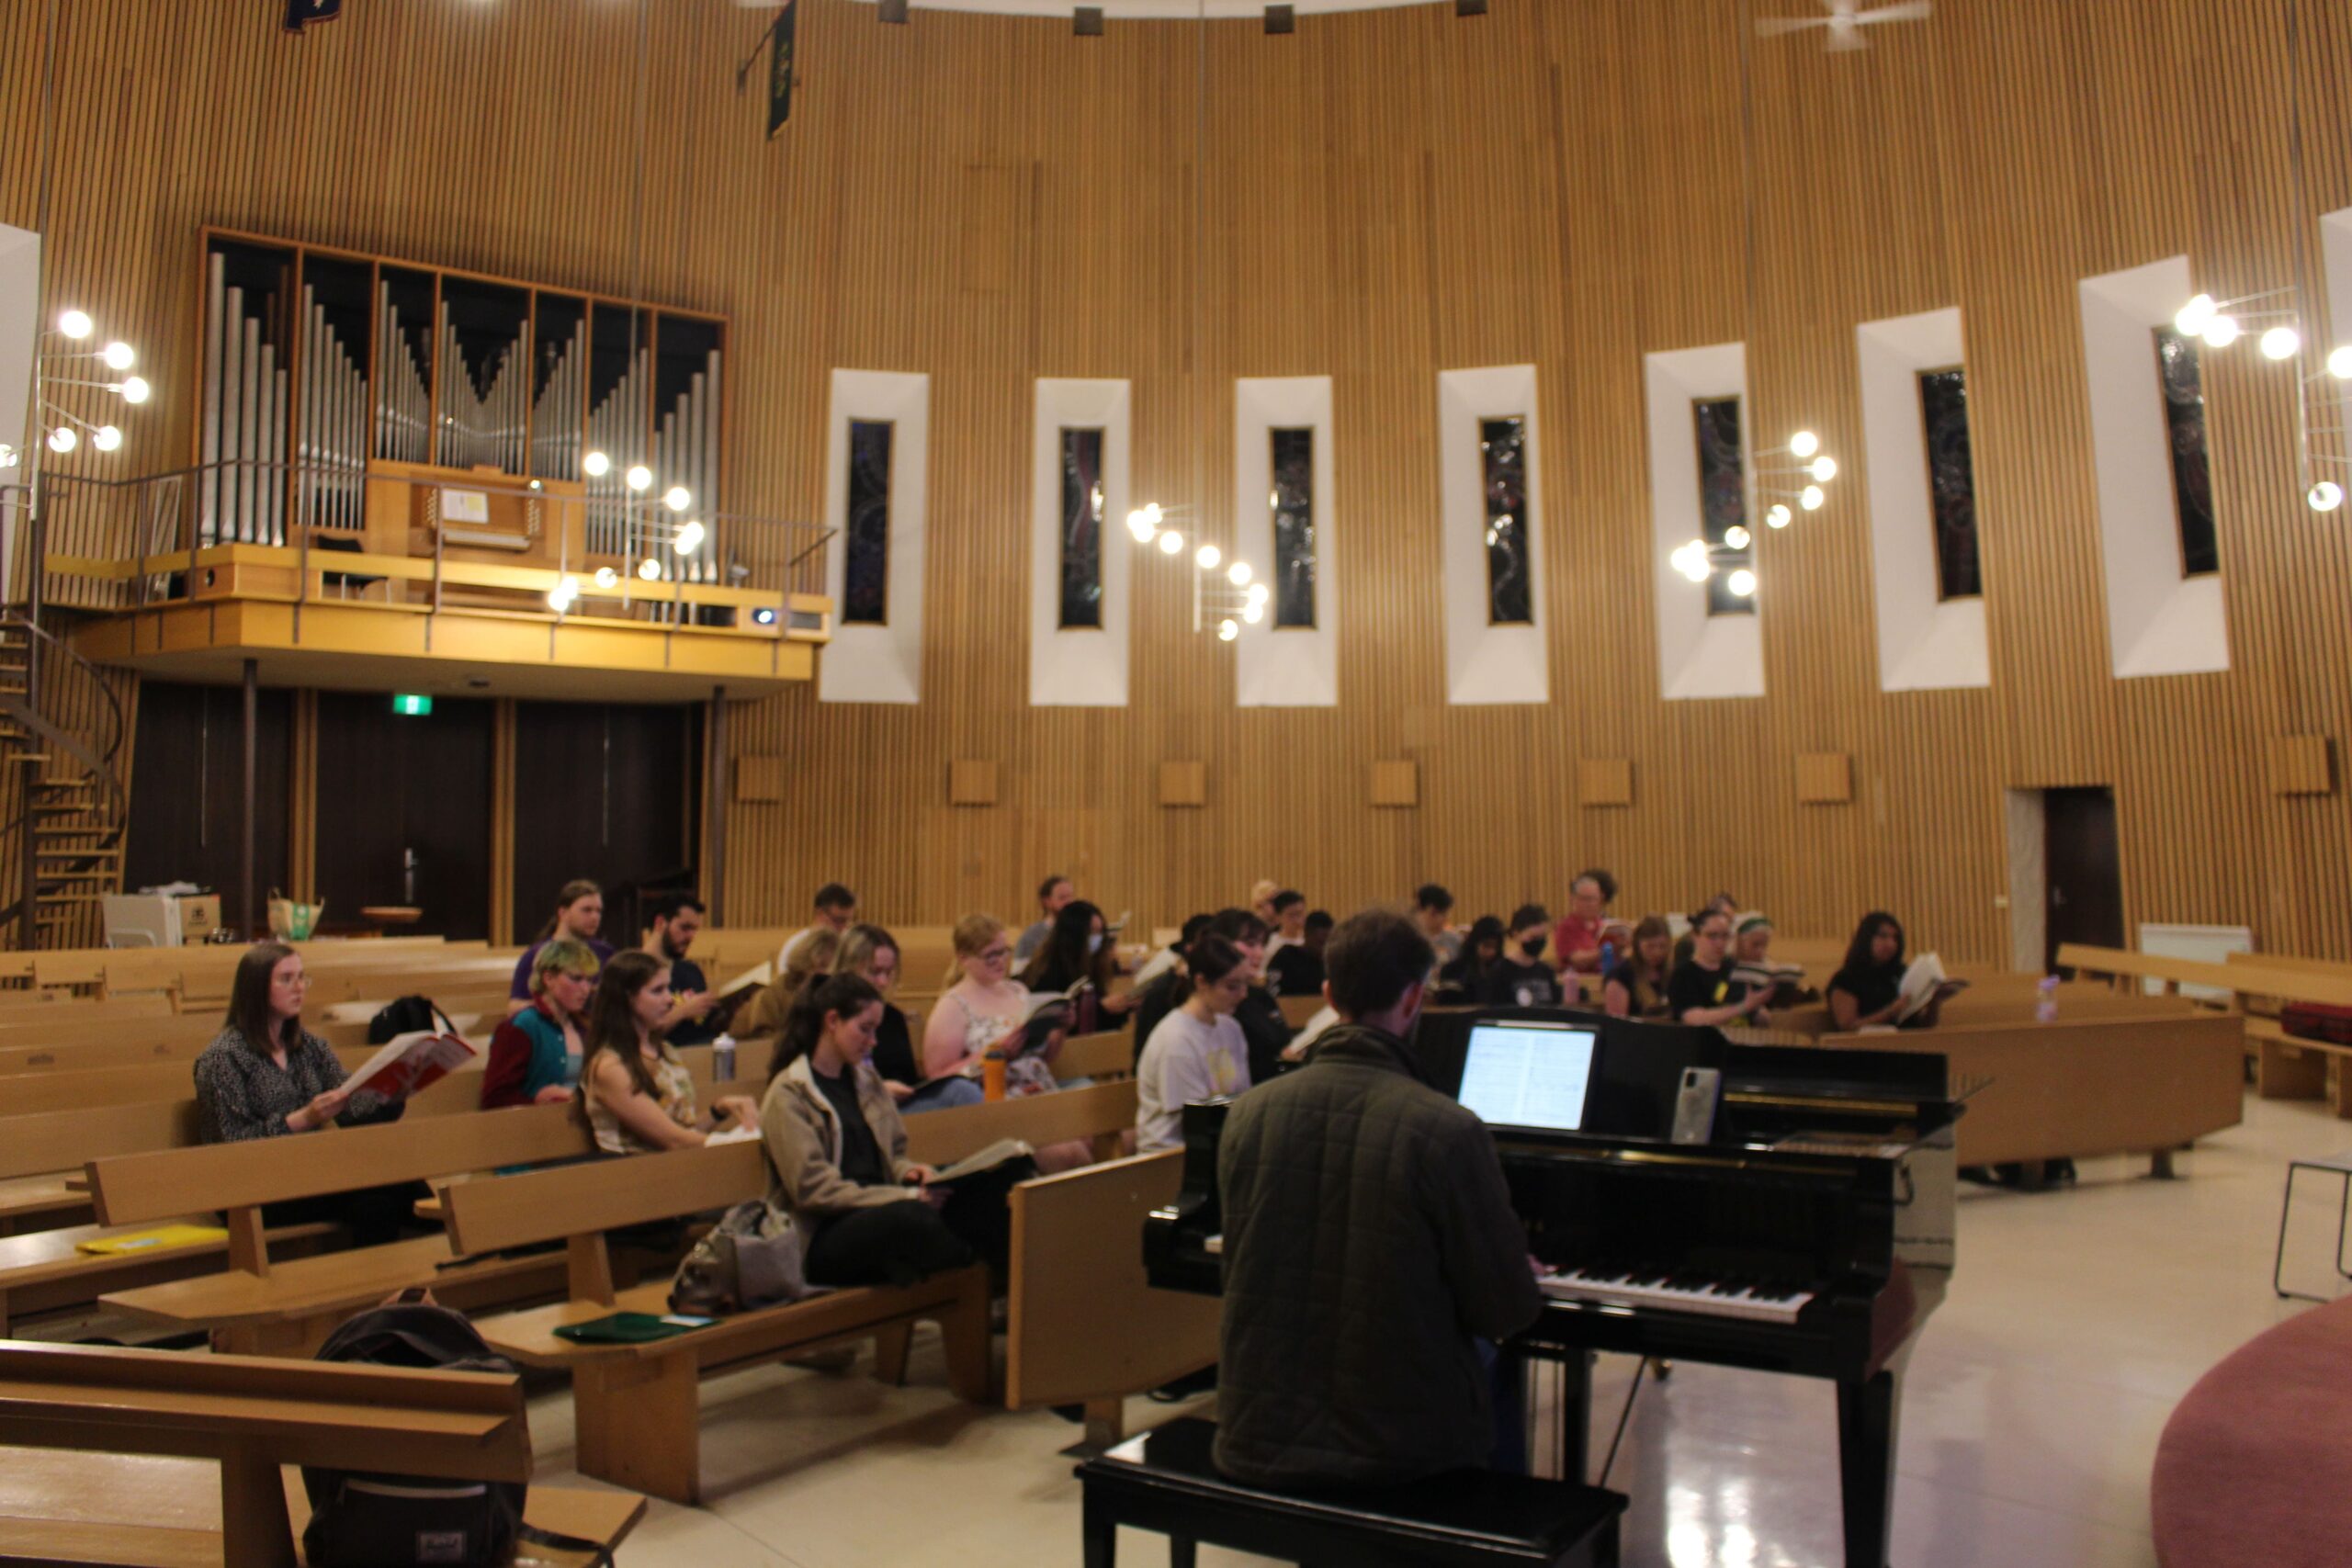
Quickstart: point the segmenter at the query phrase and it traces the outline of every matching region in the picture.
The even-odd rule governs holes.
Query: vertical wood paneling
[[[738,790],[727,837],[731,923],[795,919],[816,882],[841,876],[886,919],[941,922],[976,906],[1016,914],[1046,866],[1160,924],[1274,875],[1334,909],[1445,879],[1472,911],[1560,893],[1581,864],[1613,866],[1627,910],[1685,906],[1725,885],[1793,931],[1840,931],[1861,908],[1893,907],[1948,955],[2006,954],[2002,789],[2098,783],[2117,791],[2129,918],[2251,923],[2265,946],[2352,957],[2352,796],[2271,794],[2261,761],[2273,736],[2352,734],[2346,525],[2299,506],[2287,376],[2246,349],[2209,357],[2207,375],[2233,671],[2120,683],[2109,678],[2075,281],[2176,253],[2218,294],[2317,276],[2315,214],[2352,203],[2352,0],[2301,0],[2303,178],[2290,169],[2283,14],[2234,0],[1942,0],[1931,23],[1874,29],[1867,53],[1825,56],[1811,37],[1756,45],[1754,308],[1743,223],[1740,50],[1752,0],[1502,0],[1482,19],[1438,5],[1302,18],[1295,36],[1214,24],[1206,165],[1195,167],[1193,27],[1129,21],[1081,40],[1062,21],[923,11],[898,28],[851,0],[803,0],[803,82],[789,130],[771,144],[730,73],[767,17],[707,3],[638,8],[577,0],[357,0],[336,26],[288,40],[264,5],[81,0],[62,9],[62,153],[51,237],[58,287],[142,344],[158,388],[183,389],[194,344],[193,233],[208,221],[669,301],[733,319],[729,498],[741,511],[813,519],[821,506],[829,368],[926,370],[933,378],[929,629],[921,708],[822,706],[808,690],[739,707],[728,731],[734,758],[781,760],[777,790]],[[1195,503],[1207,536],[1231,547],[1231,378],[1293,373],[1333,377],[1342,705],[1314,711],[1236,710],[1229,650],[1190,633],[1184,568],[1150,555],[1137,563],[1132,708],[1032,710],[1023,704],[1030,378],[1130,377],[1137,496]],[[1766,699],[1669,704],[1657,699],[1641,355],[1738,340],[1747,344],[1752,440],[1813,426],[1849,466],[1826,510],[1758,542]],[[1880,693],[1871,626],[1854,323],[1953,304],[1964,317],[1994,683],[1988,691]],[[1540,367],[1552,690],[1548,708],[1450,708],[1441,682],[1435,371],[1528,361]],[[42,0],[0,0],[0,220],[29,224],[35,205]],[[170,467],[190,418],[176,389],[131,419],[117,472]],[[1795,758],[1849,756],[1851,806],[1800,810]],[[954,811],[938,784],[955,758],[1000,759],[998,804]],[[1639,779],[1628,808],[1583,809],[1579,768],[1606,759]],[[1373,807],[1363,771],[1376,758],[1417,764],[1418,807]],[[1159,807],[1160,763],[1205,762],[1206,809]],[[1194,192],[1205,194],[1204,266],[1192,265]]]

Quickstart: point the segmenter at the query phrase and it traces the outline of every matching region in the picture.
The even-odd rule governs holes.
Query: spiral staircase
[[[13,803],[7,840],[17,855],[30,852],[34,874],[27,880],[20,861],[1,897],[0,921],[18,949],[64,945],[70,936],[99,941],[93,911],[103,896],[119,889],[127,818],[127,794],[120,781],[119,758],[129,735],[121,702],[98,669],[16,608],[0,613],[0,798]]]

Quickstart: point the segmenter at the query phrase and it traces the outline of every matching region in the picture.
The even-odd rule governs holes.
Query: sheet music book
[[[396,1036],[346,1078],[344,1087],[354,1091],[364,1087],[390,1100],[403,1100],[423,1090],[452,1071],[466,1066],[480,1056],[476,1047],[456,1035],[429,1032],[413,1032]]]
[[[1938,954],[1930,953],[1915,959],[1907,968],[1900,984],[1898,1022],[1907,1021],[1940,997],[1946,997],[1966,987],[1967,980],[1948,978]]]

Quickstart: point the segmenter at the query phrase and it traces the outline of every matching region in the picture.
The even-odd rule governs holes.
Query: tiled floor
[[[2286,1159],[2352,1148],[2352,1129],[2312,1105],[2248,1101],[2246,1123],[2180,1160],[2181,1180],[2149,1181],[2143,1162],[2086,1161],[2077,1189],[2033,1195],[1967,1189],[1961,1206],[1960,1262],[1950,1295],[1919,1338],[1903,1403],[1894,1562],[1902,1568],[2142,1568],[2154,1563],[2145,1489],[2155,1446],[2171,1406],[2204,1369],[2300,1305],[2274,1300],[2268,1280]],[[626,1568],[723,1568],[753,1563],[804,1568],[1029,1568],[1078,1562],[1077,1489],[1059,1450],[1077,1431],[1047,1412],[1017,1416],[963,1407],[944,1393],[936,1352],[920,1345],[908,1388],[888,1391],[865,1379],[768,1368],[704,1385],[704,1461],[712,1498],[701,1511],[657,1504],[621,1557]],[[1826,1383],[1683,1364],[1666,1385],[1644,1388],[1611,1483],[1634,1496],[1624,1538],[1626,1568],[1808,1568],[1838,1562],[1834,1406]],[[2306,1289],[2329,1290],[2336,1210],[2332,1183],[2306,1181],[2288,1244]],[[535,1401],[532,1415],[545,1480],[567,1479],[571,1457],[569,1401],[559,1393]],[[1596,1455],[1605,1451],[1632,1365],[1611,1357],[1595,1381]],[[1122,1539],[1125,1560],[1157,1568],[1165,1545],[1139,1535]],[[1204,1549],[1204,1565],[1257,1562]],[[1148,1423],[1165,1408],[1136,1401],[1133,1418]]]

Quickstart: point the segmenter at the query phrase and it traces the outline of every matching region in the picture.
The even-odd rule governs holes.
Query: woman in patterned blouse
[[[309,982],[300,955],[280,942],[264,942],[247,950],[235,972],[223,1028],[193,1065],[203,1135],[208,1143],[253,1141],[315,1132],[332,1123],[349,1125],[398,1119],[404,1106],[368,1089],[347,1090],[343,1065],[324,1041],[302,1029],[300,1017]],[[394,1240],[421,1186],[403,1184],[265,1205],[265,1224],[279,1225],[330,1220],[345,1224],[357,1246]]]
[[[309,984],[301,957],[284,944],[266,941],[248,949],[236,968],[223,1028],[194,1064],[193,1074],[208,1142],[239,1142],[315,1131],[330,1123],[379,1120],[389,1102],[370,1090],[346,1091],[343,1065],[323,1040],[303,1030],[300,1019]]]

